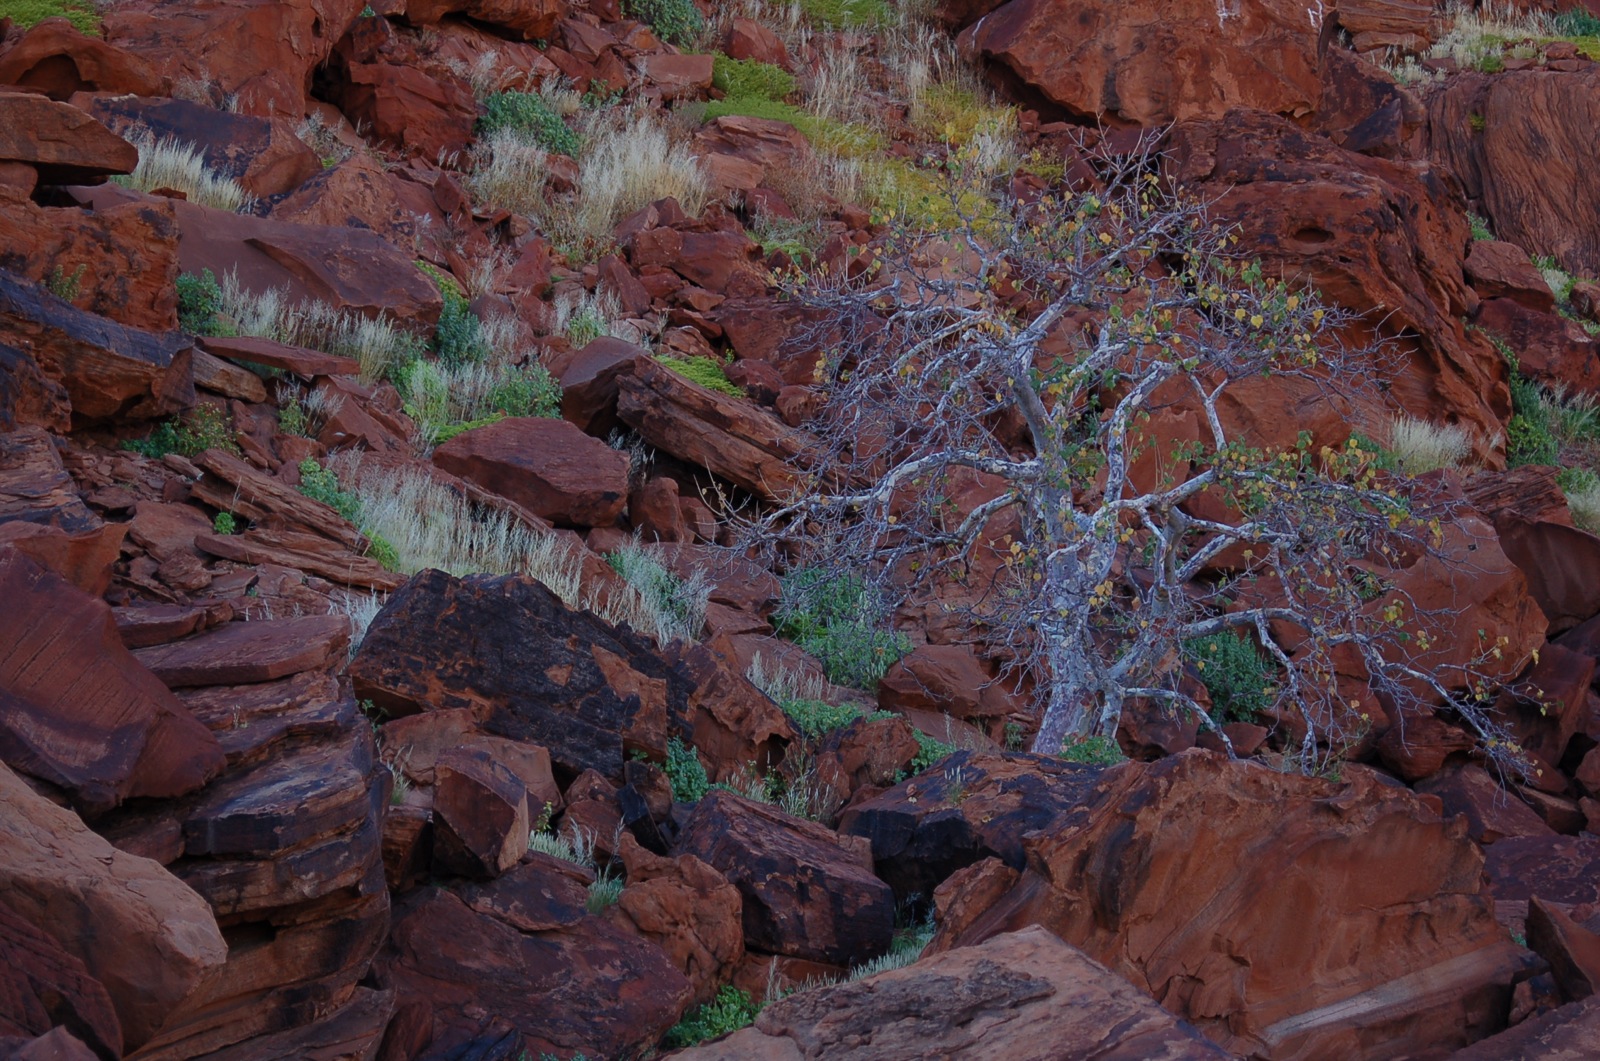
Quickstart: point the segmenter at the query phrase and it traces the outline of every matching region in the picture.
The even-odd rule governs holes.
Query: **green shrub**
[[[455,279],[426,261],[418,260],[415,264],[432,279],[441,294],[443,305],[434,336],[433,346],[441,361],[448,365],[457,365],[469,362],[481,362],[491,354],[482,334],[482,322],[470,308],[470,303],[460,285]]]
[[[710,786],[708,775],[694,747],[686,744],[675,737],[669,740],[664,770],[671,785],[674,801],[686,803],[696,803],[706,795]]]
[[[223,308],[223,292],[212,271],[208,267],[201,274],[183,273],[177,278],[178,310],[180,329],[195,335],[220,335],[221,327],[218,317]]]
[[[375,533],[368,531],[366,534],[369,544],[366,555],[377,562],[388,571],[400,572],[400,559],[397,548],[386,539]]]
[[[863,712],[857,705],[849,703],[832,704],[824,700],[799,699],[780,702],[780,706],[801,731],[808,737],[816,739],[836,730],[844,728],[863,716]]]
[[[506,129],[524,134],[545,149],[572,157],[577,155],[582,145],[581,137],[566,125],[561,115],[555,111],[544,97],[535,93],[509,91],[492,94],[484,102],[487,113],[478,121],[478,132],[484,136]]]
[[[838,575],[819,569],[807,569],[782,579],[782,595],[774,617],[776,632],[800,646],[819,660],[831,682],[872,689],[891,665],[910,651],[912,645],[904,635],[885,627],[888,610],[877,593],[860,578],[853,575]]]
[[[955,753],[956,749],[954,745],[937,739],[919,730],[913,730],[913,734],[919,746],[919,751],[911,762],[910,767],[913,774],[921,773],[937,763]]]
[[[627,14],[649,24],[662,40],[681,45],[691,44],[704,28],[704,20],[694,0],[626,0],[624,7]]]
[[[74,302],[81,292],[81,280],[88,266],[80,264],[69,274],[65,272],[64,267],[58,264],[53,269],[45,284],[46,288],[52,295],[68,302]]]
[[[1477,241],[1493,241],[1495,237],[1486,219],[1478,215],[1469,213],[1468,217],[1472,240]]]
[[[1276,684],[1277,666],[1264,655],[1249,637],[1233,631],[1224,631],[1204,637],[1191,640],[1182,645],[1184,657],[1196,669],[1212,700],[1212,719],[1219,724],[1234,721],[1251,722],[1272,703],[1273,695],[1269,690]]]
[[[337,475],[330,469],[326,469],[313,458],[308,457],[299,464],[301,477],[300,492],[306,496],[328,505],[351,523],[358,523],[361,507],[360,498],[353,493],[341,489]]]
[[[55,17],[65,17],[79,31],[90,36],[100,36],[99,13],[91,0],[0,0],[0,19],[11,18],[18,28],[25,30],[48,18]]]
[[[761,1005],[746,992],[730,985],[724,985],[712,1001],[701,1006],[687,1015],[666,1034],[665,1045],[668,1049],[682,1049],[733,1032],[751,1024],[760,1011]]]
[[[1522,376],[1513,374],[1511,384],[1514,414],[1508,426],[1507,456],[1509,466],[1533,464],[1547,465],[1555,464],[1559,455],[1560,445],[1554,434],[1549,410],[1542,398],[1538,385]]]
[[[214,534],[222,535],[234,535],[237,530],[235,517],[230,512],[218,512],[214,518],[213,525]]]
[[[209,449],[219,449],[235,454],[239,452],[231,422],[226,413],[214,406],[198,404],[181,419],[168,420],[160,424],[145,439],[124,441],[123,448],[157,460],[169,453],[177,453],[186,457],[196,456]]]
[[[1061,752],[1061,758],[1070,762],[1095,765],[1112,765],[1125,759],[1114,737],[1099,735],[1076,738],[1064,743]]]
[[[598,306],[591,303],[586,303],[579,306],[573,311],[566,324],[564,333],[569,342],[575,347],[581,347],[607,334],[609,323]]]
[[[731,396],[743,397],[744,393],[727,379],[723,363],[716,358],[701,355],[684,358],[660,357],[660,362],[678,374],[708,389]]]
[[[1574,8],[1555,16],[1553,27],[1555,33],[1562,37],[1591,37],[1600,36],[1600,17],[1582,8]]]
[[[532,363],[523,368],[521,372],[498,383],[489,392],[486,403],[489,408],[511,417],[536,417],[559,418],[561,414],[562,389],[559,384],[542,364]]]
[[[720,53],[714,57],[713,86],[731,98],[781,100],[795,91],[796,79],[781,67],[754,59],[737,60]]]

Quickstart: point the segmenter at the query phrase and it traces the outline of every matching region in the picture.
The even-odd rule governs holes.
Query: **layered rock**
[[[1509,941],[1479,891],[1483,856],[1467,838],[1464,821],[1444,822],[1415,797],[1366,771],[1347,771],[1347,781],[1336,784],[1196,751],[1150,764],[1127,764],[1107,772],[1095,797],[1027,845],[1029,869],[1005,896],[986,908],[968,909],[960,924],[947,917],[935,945],[966,944],[1029,922],[1042,924],[1144,989],[1171,1011],[1192,1020],[1228,1051],[1266,1058],[1320,1055],[1370,1059],[1461,1046],[1500,1028],[1524,952]]]
[[[737,771],[735,764],[774,762],[795,731],[777,706],[698,646],[674,663],[663,659],[646,640],[626,628],[613,628],[590,613],[570,610],[541,583],[521,576],[455,578],[430,570],[411,578],[375,619],[349,672],[358,694],[395,716],[453,708],[470,708],[487,733],[547,747],[558,774],[568,780],[587,769],[620,778],[625,753],[636,749],[659,761],[665,758],[668,737],[679,734],[698,747],[724,751],[721,769]]]
[[[826,828],[722,789],[700,800],[685,827],[676,850],[693,855],[720,871],[741,892],[746,946],[759,951],[846,966],[881,954],[889,947],[894,927],[893,891],[872,873],[868,845],[859,839],[841,837]]]
[[[1195,1061],[1229,1056],[1099,963],[1039,927],[1031,927],[857,981],[801,992],[766,1006],[751,1027],[720,1040],[674,1055],[687,1061],[732,1061],[751,1058],[851,1057],[881,1061],[909,1061],[929,1057],[1135,1061]]]
[[[615,524],[627,501],[629,460],[623,453],[588,435],[564,420],[534,417],[504,419],[460,434],[435,450],[432,461],[442,468],[518,504],[542,518],[561,526],[602,527]]]
[[[1600,118],[1600,66],[1590,65],[1578,71],[1519,70],[1496,74],[1462,73],[1428,95],[1428,152],[1457,174],[1467,194],[1499,238],[1516,243],[1531,253],[1552,255],[1570,273],[1592,276],[1600,273],[1600,221],[1592,207],[1600,197],[1600,174],[1593,165],[1592,132]]]

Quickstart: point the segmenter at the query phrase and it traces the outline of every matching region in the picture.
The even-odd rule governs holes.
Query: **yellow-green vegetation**
[[[909,116],[914,128],[925,135],[955,146],[965,146],[981,135],[1013,137],[1017,131],[1017,112],[1013,106],[985,101],[977,88],[953,82],[941,82],[929,86],[914,98]]]
[[[234,440],[234,427],[230,416],[219,407],[200,403],[179,418],[167,420],[159,424],[143,439],[130,440],[123,443],[124,449],[155,459],[174,453],[187,457],[197,456],[209,449],[218,449],[237,454],[239,450]]]
[[[685,358],[661,357],[660,362],[678,374],[707,389],[732,396],[743,397],[743,392],[728,380],[722,362],[712,357],[702,356],[693,356]]]
[[[732,98],[782,100],[796,90],[795,78],[779,66],[755,60],[736,60],[720,53],[714,56],[713,87]]]
[[[826,29],[835,29],[886,26],[895,20],[895,10],[884,0],[799,0],[799,6],[806,19],[814,26]]]
[[[0,19],[9,18],[20,28],[27,29],[48,18],[64,17],[77,29],[84,34],[96,36],[100,34],[98,11],[90,0],[0,0]]]

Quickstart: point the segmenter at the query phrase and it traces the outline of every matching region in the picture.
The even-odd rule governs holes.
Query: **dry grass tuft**
[[[1456,425],[1437,424],[1405,417],[1397,417],[1390,422],[1388,448],[1398,468],[1408,474],[1417,475],[1444,468],[1459,468],[1471,455],[1472,441],[1466,429]]]
[[[198,146],[169,138],[156,139],[149,130],[141,130],[126,137],[139,150],[139,160],[133,174],[111,178],[117,183],[145,192],[169,189],[183,193],[189,201],[231,212],[242,212],[253,207],[255,200],[234,179],[217,174],[207,166]]]

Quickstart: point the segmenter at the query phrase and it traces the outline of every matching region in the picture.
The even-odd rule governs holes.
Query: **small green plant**
[[[679,578],[636,543],[629,543],[607,556],[607,562],[637,593],[641,610],[645,613],[638,616],[646,629],[659,633],[663,642],[677,638],[692,640],[701,634],[711,585],[702,574],[696,573],[688,579]]]
[[[717,993],[713,1000],[699,1007],[686,1016],[667,1033],[664,1045],[669,1049],[686,1048],[733,1032],[751,1024],[760,1011],[761,1005],[746,992],[726,984]]]
[[[781,100],[793,93],[796,86],[795,78],[781,67],[754,59],[736,60],[719,53],[714,58],[713,86],[731,98]]]
[[[433,346],[441,361],[448,365],[485,361],[491,354],[483,336],[482,322],[471,309],[469,301],[457,281],[429,263],[420,260],[416,263],[434,282],[441,294],[443,304],[435,332]]]
[[[1472,239],[1476,241],[1491,241],[1495,239],[1494,234],[1490,228],[1487,220],[1478,215],[1469,213],[1468,218]]]
[[[1554,17],[1552,28],[1557,35],[1568,38],[1579,37],[1600,37],[1600,16],[1580,7],[1575,7]]]
[[[1015,752],[1024,750],[1026,737],[1024,727],[1019,722],[1009,721],[1004,724],[1003,735],[1003,745],[1006,750]]]
[[[598,870],[595,881],[589,885],[586,902],[586,908],[590,914],[598,914],[619,901],[624,889],[624,881],[609,870]]]
[[[1559,455],[1560,445],[1552,430],[1551,415],[1537,384],[1518,374],[1513,374],[1511,381],[1511,392],[1513,403],[1513,416],[1508,426],[1507,445],[1508,464],[1513,467],[1530,464],[1550,465],[1556,463]]]
[[[808,738],[818,739],[833,731],[849,726],[865,714],[857,705],[850,703],[831,704],[826,699],[781,701],[780,706]]]
[[[1069,740],[1062,745],[1061,758],[1069,762],[1094,765],[1112,765],[1122,761],[1124,757],[1114,738],[1102,735],[1093,735]]]
[[[664,770],[671,785],[674,800],[683,803],[696,803],[706,795],[710,787],[708,775],[694,747],[674,737],[669,740]]]
[[[1275,699],[1277,669],[1248,636],[1229,630],[1185,642],[1182,655],[1198,673],[1212,700],[1212,717],[1218,724],[1236,721],[1251,722]]]
[[[561,116],[545,97],[535,93],[508,91],[495,93],[484,100],[485,113],[478,123],[479,135],[488,135],[504,130],[517,132],[547,150],[574,157],[578,154],[582,146],[582,138],[568,127]]]
[[[1469,115],[1468,122],[1470,129],[1475,133],[1481,133],[1485,131],[1487,123],[1486,118],[1482,113],[1474,112]]]
[[[179,326],[183,331],[196,335],[220,335],[223,327],[218,319],[224,305],[222,289],[212,271],[208,268],[199,274],[181,273],[176,282],[178,301]]]
[[[66,273],[61,265],[55,266],[46,282],[46,288],[51,294],[68,302],[74,302],[81,292],[81,280],[86,270],[86,264],[79,264],[70,275]]]
[[[562,387],[542,364],[535,362],[524,366],[520,372],[504,379],[490,389],[485,404],[492,410],[511,417],[534,417],[559,418],[561,414]]]
[[[908,637],[885,626],[889,610],[878,593],[857,575],[833,573],[822,569],[805,569],[783,578],[781,600],[774,615],[775,631],[816,657],[833,683],[873,689],[889,667],[912,649]]]
[[[627,14],[648,24],[662,40],[681,45],[691,44],[704,29],[704,20],[694,0],[626,0],[624,7]]]
[[[897,930],[889,950],[879,957],[851,968],[848,979],[854,981],[910,965],[919,958],[934,935],[935,925],[931,919]]]
[[[355,494],[341,489],[337,474],[330,469],[325,468],[314,458],[309,457],[300,462],[299,469],[301,477],[300,492],[306,496],[329,506],[351,523],[357,523],[360,517],[361,505],[359,497]]]
[[[600,310],[596,305],[585,303],[575,308],[567,321],[564,333],[569,342],[575,347],[581,347],[607,334],[608,323]]]
[[[145,439],[125,441],[122,448],[157,460],[170,452],[191,458],[210,449],[219,449],[236,454],[240,451],[233,438],[234,432],[230,417],[218,407],[202,404],[193,408],[180,420],[169,420],[159,424]]]
[[[813,25],[826,29],[837,29],[888,25],[894,20],[894,11],[886,0],[800,0],[799,6],[806,17]]]
[[[919,746],[919,751],[910,764],[911,773],[916,774],[924,772],[932,766],[955,753],[956,749],[952,744],[939,740],[919,730],[913,730],[913,734]]]
[[[236,533],[237,529],[235,516],[228,512],[218,512],[214,518],[213,523],[214,534],[223,535],[232,535]]]

